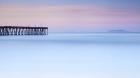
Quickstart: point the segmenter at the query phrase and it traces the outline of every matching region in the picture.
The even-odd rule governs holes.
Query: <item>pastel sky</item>
[[[103,32],[116,29],[122,29],[130,31],[140,31],[140,1],[138,0],[0,0],[0,25],[30,25],[32,26],[37,25],[44,26],[48,26],[50,30],[50,32]]]

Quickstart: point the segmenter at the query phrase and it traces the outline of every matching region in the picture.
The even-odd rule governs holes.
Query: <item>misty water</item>
[[[52,33],[47,36],[0,36],[0,78],[140,78],[140,34],[136,33],[76,33],[78,34],[70,33]]]

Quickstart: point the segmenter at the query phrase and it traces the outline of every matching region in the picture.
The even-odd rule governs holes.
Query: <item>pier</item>
[[[0,36],[4,36],[13,35],[48,35],[48,27],[33,27],[19,26],[0,26]]]

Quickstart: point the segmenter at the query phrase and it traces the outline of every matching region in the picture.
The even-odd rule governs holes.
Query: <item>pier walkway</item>
[[[32,27],[18,26],[0,26],[0,36],[14,35],[48,35],[48,27]]]

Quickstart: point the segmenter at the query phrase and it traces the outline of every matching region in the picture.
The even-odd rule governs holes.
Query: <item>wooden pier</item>
[[[13,35],[48,35],[48,27],[32,27],[18,26],[0,26],[0,36],[4,36]]]

